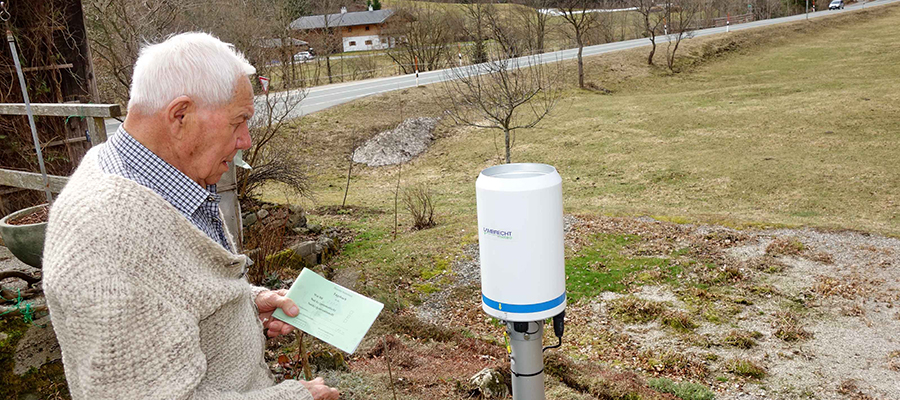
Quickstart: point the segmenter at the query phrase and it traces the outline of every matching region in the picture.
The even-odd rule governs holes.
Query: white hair
[[[172,36],[163,42],[142,48],[134,67],[128,110],[149,114],[155,113],[163,109],[174,99],[184,94],[202,106],[217,106],[226,104],[232,100],[238,77],[254,74],[256,70],[233,45],[223,42],[210,34],[199,32],[189,32]]]

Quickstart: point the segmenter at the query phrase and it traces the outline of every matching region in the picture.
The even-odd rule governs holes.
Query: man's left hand
[[[272,313],[279,308],[289,316],[293,317],[298,315],[299,310],[293,301],[286,296],[288,290],[282,289],[275,291],[270,290],[262,292],[256,297],[256,305],[259,313],[259,317],[266,331],[267,336],[274,337],[289,333],[294,330],[293,326],[273,318]]]

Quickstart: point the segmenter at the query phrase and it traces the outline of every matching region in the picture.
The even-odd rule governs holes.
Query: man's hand
[[[324,384],[324,378],[318,377],[311,381],[300,381],[312,395],[315,400],[338,400],[340,396],[340,392],[338,390],[329,387]]]
[[[289,333],[294,330],[293,326],[273,318],[272,313],[279,308],[289,316],[293,317],[298,315],[299,310],[292,300],[286,297],[287,290],[285,289],[274,291],[265,291],[260,293],[256,298],[256,305],[259,313],[259,317],[269,337],[276,337],[276,336]]]

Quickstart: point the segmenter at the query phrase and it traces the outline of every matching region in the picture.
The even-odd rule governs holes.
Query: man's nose
[[[236,147],[242,150],[247,150],[251,147],[252,143],[252,139],[249,133],[249,128],[244,128],[242,132],[239,136],[237,140]]]

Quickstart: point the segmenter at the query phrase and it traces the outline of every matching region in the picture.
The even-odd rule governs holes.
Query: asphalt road
[[[415,74],[400,76],[381,78],[315,87],[308,90],[306,97],[288,114],[289,118],[295,118],[367,96],[413,87],[417,85]],[[453,70],[449,69],[419,73],[418,85],[426,85],[449,80],[460,74],[478,73],[485,70],[483,65],[472,65]],[[630,40],[585,47],[583,51],[584,56],[590,56],[650,45],[648,38]],[[577,58],[577,49],[568,49],[544,54],[537,59],[530,57],[522,57],[511,61],[520,66],[528,66],[533,62],[548,63]],[[792,16],[733,25],[728,28],[732,31],[736,31],[807,19],[806,13]],[[848,6],[843,10],[824,10],[808,14],[810,19],[893,3],[900,0],[880,0]],[[693,31],[693,37],[698,37],[726,33],[726,26]],[[265,96],[256,96],[257,116],[265,117]],[[118,128],[119,122],[115,120],[107,120],[107,130],[111,132]],[[302,92],[292,91],[284,94],[296,99]],[[670,37],[660,36],[656,38],[658,44],[667,42]],[[283,113],[276,106],[275,115]]]

